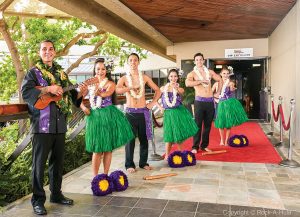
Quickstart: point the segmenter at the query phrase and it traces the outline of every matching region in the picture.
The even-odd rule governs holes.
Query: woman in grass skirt
[[[232,127],[240,125],[248,120],[247,116],[241,104],[237,99],[233,98],[233,93],[236,89],[234,83],[230,81],[229,77],[231,73],[229,69],[226,67],[221,70],[220,74],[223,80],[223,86],[219,97],[219,101],[217,109],[217,115],[215,121],[215,127],[219,129],[221,139],[220,141],[220,145],[227,145],[229,136],[230,136],[230,131]],[[224,133],[226,134],[224,141]],[[227,130],[225,133],[225,128]]]
[[[86,115],[86,132],[85,136],[86,146],[86,150],[93,153],[92,160],[92,168],[94,177],[98,174],[102,156],[103,155],[104,173],[108,174],[112,158],[112,151],[128,143],[134,136],[130,124],[124,114],[112,104],[116,84],[107,77],[106,67],[103,58],[100,58],[95,61],[94,70],[94,75],[99,78],[99,84],[96,86],[89,86],[89,98],[91,109],[89,109],[82,104],[81,107]]]
[[[164,112],[163,128],[164,132],[163,134],[164,142],[166,142],[166,150],[165,159],[167,159],[171,149],[172,144],[177,143],[178,145],[178,149],[182,151],[181,143],[185,140],[194,135],[198,132],[198,128],[191,114],[182,104],[181,100],[181,96],[184,92],[184,89],[179,87],[179,83],[177,83],[179,76],[177,69],[171,69],[168,74],[168,78],[169,82],[165,86],[161,87],[162,95],[162,101],[163,109],[160,105],[160,107]]]

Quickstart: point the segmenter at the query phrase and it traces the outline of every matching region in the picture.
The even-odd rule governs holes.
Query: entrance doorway
[[[233,59],[207,59],[205,64],[208,68],[213,70],[217,73],[219,73],[223,66],[232,66],[234,75],[231,76],[231,79],[235,81],[237,90],[235,92],[235,97],[241,102],[244,107],[249,119],[267,119],[267,115],[268,111],[267,106],[267,99],[268,95],[264,90],[267,85],[268,77],[267,62],[267,58],[261,58],[257,59],[239,59],[241,60]],[[182,68],[185,73],[192,71],[194,65],[193,60],[182,60]]]

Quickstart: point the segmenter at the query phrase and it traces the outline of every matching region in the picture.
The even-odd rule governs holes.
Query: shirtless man
[[[130,67],[130,73],[120,78],[117,84],[116,89],[116,94],[126,94],[126,116],[131,124],[134,134],[138,136],[140,143],[140,154],[139,167],[148,170],[152,169],[147,162],[148,158],[148,140],[152,140],[152,134],[151,111],[152,107],[156,104],[158,99],[160,98],[161,92],[158,86],[153,82],[151,78],[138,71],[139,57],[136,53],[131,53],[128,58],[128,63]],[[125,164],[126,170],[130,173],[135,172],[136,167],[134,161],[133,162],[135,143],[135,138],[129,142],[131,143],[126,144],[125,149]],[[145,86],[146,84],[155,91],[153,99],[150,103],[146,104],[145,93]]]
[[[194,112],[195,116],[195,120],[199,128],[199,130],[194,137],[193,147],[192,148],[192,153],[197,153],[199,146],[201,140],[201,150],[210,152],[211,150],[207,148],[209,144],[209,135],[215,111],[214,106],[214,98],[211,86],[211,78],[218,82],[218,86],[222,87],[222,81],[221,77],[211,70],[207,69],[204,65],[204,57],[202,53],[198,53],[194,55],[195,66],[192,72],[188,73],[185,83],[187,87],[194,87],[195,91]],[[214,95],[217,97],[220,95],[220,87],[218,92]],[[204,130],[202,134],[202,125],[204,122]]]

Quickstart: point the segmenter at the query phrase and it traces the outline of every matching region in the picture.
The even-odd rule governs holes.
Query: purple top
[[[195,99],[196,101],[205,102],[214,102],[214,98],[212,97],[206,97],[196,96]]]
[[[142,108],[126,108],[126,113],[143,113],[145,118],[146,126],[146,131],[147,139],[150,140],[153,138],[152,127],[151,113],[149,109],[146,107]]]
[[[178,93],[176,96],[176,102],[174,106],[173,107],[169,107],[166,102],[165,99],[165,92],[163,92],[162,95],[161,100],[162,98],[162,102],[163,108],[167,109],[171,108],[175,108],[181,105],[182,104],[182,100],[180,95]],[[168,95],[170,103],[172,102],[173,98],[173,92],[168,92]]]
[[[112,98],[113,97],[110,96],[102,98],[101,107],[102,108],[112,105]],[[96,104],[96,101],[99,96],[94,96],[94,101]],[[107,90],[105,89],[104,89],[100,92],[104,92]]]
[[[220,101],[222,101],[226,100],[230,98],[233,98],[233,91],[231,91],[229,86],[228,85],[225,89],[224,94],[220,99]]]

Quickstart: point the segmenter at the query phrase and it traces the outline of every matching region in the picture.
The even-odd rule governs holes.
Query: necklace
[[[176,103],[177,97],[177,90],[173,87],[172,86],[173,98],[171,103],[170,100],[168,96],[168,89],[170,85],[170,83],[167,83],[164,88],[164,98],[166,103],[169,108],[174,107]]]
[[[226,80],[223,85],[222,88],[221,92],[219,96],[219,98],[225,97],[224,96],[226,87],[227,87],[229,83],[229,79],[226,79]]]
[[[51,67],[43,63],[41,59],[40,59],[35,66],[41,73],[43,79],[47,82],[49,86],[55,84],[56,84],[63,87],[68,87],[69,85],[69,81],[67,75],[63,70],[61,66],[54,61],[52,67],[54,73],[51,72]],[[56,104],[64,114],[68,115],[72,113],[72,108],[71,101],[72,103],[71,95],[68,91],[64,93],[63,94],[62,99],[56,102]]]
[[[144,83],[143,76],[142,72],[139,72],[139,90],[138,94],[133,90],[132,89],[130,90],[130,94],[133,98],[138,99],[142,97],[143,95],[144,87]],[[129,72],[126,76],[128,83],[128,84],[130,88],[133,86],[132,81],[132,79],[130,74]]]
[[[200,80],[204,80],[203,76],[201,74],[197,66],[194,67],[194,72],[195,72],[199,79]],[[203,69],[205,73],[205,80],[209,80],[211,79],[209,73],[209,69],[208,71],[207,67],[203,66]],[[204,87],[208,87],[208,84],[206,84],[202,83],[202,84]]]
[[[102,97],[98,96],[95,96],[95,94],[96,90],[94,85],[88,87],[90,95],[89,99],[90,103],[92,109],[101,108],[102,101]],[[108,79],[106,78],[105,78],[99,83],[97,91],[98,89],[102,90],[106,83],[107,83]]]

